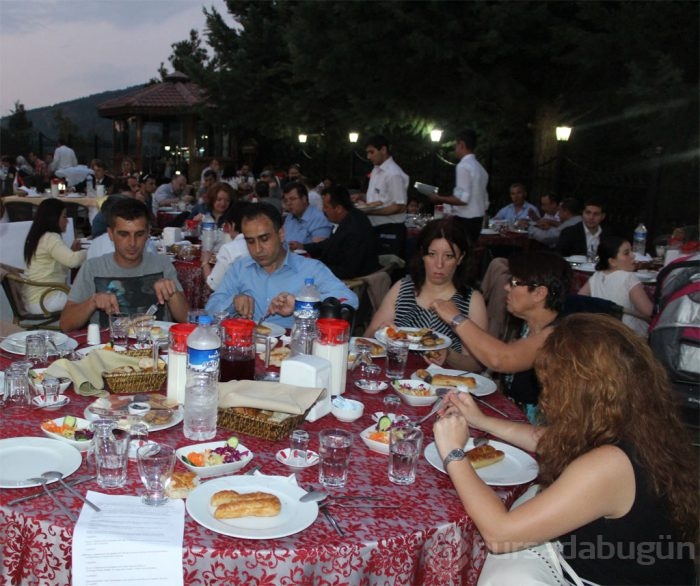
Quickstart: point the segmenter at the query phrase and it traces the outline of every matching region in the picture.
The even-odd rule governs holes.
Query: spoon
[[[371,500],[375,501],[384,499],[380,496],[372,497],[374,496],[352,495],[345,495],[333,496],[321,490],[313,490],[300,497],[300,502],[312,502],[321,501],[327,498],[341,500],[339,499],[355,500],[353,499],[366,500]]]
[[[61,485],[74,495],[78,497],[82,501],[90,506],[94,510],[99,513],[101,509],[85,497],[79,492],[63,480],[63,473],[56,471],[48,471],[40,475],[48,481],[57,480],[61,483]]]
[[[37,484],[40,484],[45,492],[54,502],[61,510],[65,514],[74,522],[77,522],[77,519],[74,514],[68,509],[65,506],[48,488],[46,485],[48,481],[45,477],[37,477],[35,478],[30,478],[26,481]]]
[[[439,410],[442,404],[444,397],[451,389],[442,387],[435,390],[438,400],[434,403],[432,408],[429,413],[425,415],[417,420],[411,422],[412,425],[417,426],[428,420],[431,417]]]

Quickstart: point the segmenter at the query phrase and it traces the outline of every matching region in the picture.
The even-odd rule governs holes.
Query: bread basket
[[[105,388],[110,392],[116,394],[131,394],[149,391],[158,391],[167,378],[167,369],[155,371],[149,370],[132,372],[104,373],[103,377],[105,384]],[[122,353],[128,356],[137,357],[148,357],[152,355],[152,349],[146,349],[142,350],[130,350]]]
[[[296,415],[288,414],[284,419],[270,418],[271,411],[258,411],[257,413],[244,413],[238,408],[218,409],[218,427],[272,441],[276,441],[287,437],[292,430],[303,424],[306,414]],[[280,416],[283,414],[274,414]]]

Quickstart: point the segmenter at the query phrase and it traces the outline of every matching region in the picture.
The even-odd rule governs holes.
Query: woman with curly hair
[[[480,576],[479,585],[569,584],[562,576],[561,564],[568,575],[595,584],[695,584],[694,553],[698,537],[698,483],[696,455],[676,411],[666,372],[643,340],[619,321],[605,315],[577,314],[564,318],[543,344],[534,366],[543,386],[539,401],[544,424],[536,426],[485,416],[467,392],[450,394],[442,417],[434,426],[435,441],[459,496],[491,552]],[[471,426],[538,455],[542,491],[508,511],[498,496],[478,476],[459,450],[466,444]]]
[[[237,193],[228,183],[219,182],[212,185],[207,191],[202,203],[195,205],[190,213],[190,219],[194,219],[198,221],[203,221],[206,216],[210,215],[215,221],[220,228],[224,222],[224,217],[231,204],[237,200]]]
[[[69,269],[78,267],[86,260],[86,251],[80,250],[80,243],[76,238],[71,249],[63,241],[61,235],[66,230],[68,222],[65,205],[61,200],[50,198],[40,203],[24,244],[24,256],[27,267],[25,275],[29,280],[41,282],[66,283]],[[66,303],[67,294],[59,290],[47,291],[46,287],[28,286],[23,287],[22,296],[26,307],[30,312],[42,314],[46,311],[53,312],[61,310]]]
[[[441,352],[440,362],[461,370],[482,370],[481,365],[465,347],[459,337],[430,307],[435,301],[442,300],[457,308],[482,328],[487,328],[487,318],[485,305],[482,295],[471,284],[473,253],[469,246],[466,234],[451,218],[430,221],[419,234],[416,253],[411,262],[410,274],[394,284],[385,297],[365,332],[365,336],[372,336],[381,327],[392,325],[399,327],[427,327],[450,338],[452,342],[450,347]]]

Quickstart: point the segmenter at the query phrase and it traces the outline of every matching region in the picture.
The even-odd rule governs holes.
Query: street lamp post
[[[567,126],[557,126],[555,130],[555,134],[557,142],[557,155],[556,178],[556,193],[560,198],[563,196],[562,191],[564,180],[564,167],[566,162],[565,153],[565,147],[572,133],[572,128]]]
[[[358,141],[359,137],[359,133],[354,131],[350,131],[348,135],[348,139],[351,144],[351,154],[350,177],[350,181],[354,176],[354,172],[355,162],[354,164],[355,156],[355,145]]]
[[[442,135],[443,130],[439,129],[432,129],[430,132],[430,140],[434,143],[433,156],[433,163],[432,176],[433,184],[437,185],[438,183],[437,171],[438,153],[439,145]]]

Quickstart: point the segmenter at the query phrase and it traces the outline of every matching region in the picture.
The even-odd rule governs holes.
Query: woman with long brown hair
[[[555,569],[563,558],[583,580],[597,584],[694,584],[694,553],[698,535],[698,484],[696,455],[676,413],[668,377],[646,343],[619,321],[605,315],[576,314],[565,318],[549,335],[536,358],[535,369],[543,386],[539,401],[544,424],[537,426],[484,416],[468,393],[451,393],[443,416],[434,426],[436,444],[458,494],[492,553],[486,561],[479,585],[531,584],[535,575],[539,584],[568,584]],[[479,479],[468,461],[455,452],[466,444],[470,425],[539,456],[541,492],[509,512],[497,495]],[[559,556],[547,557],[558,548]]]

